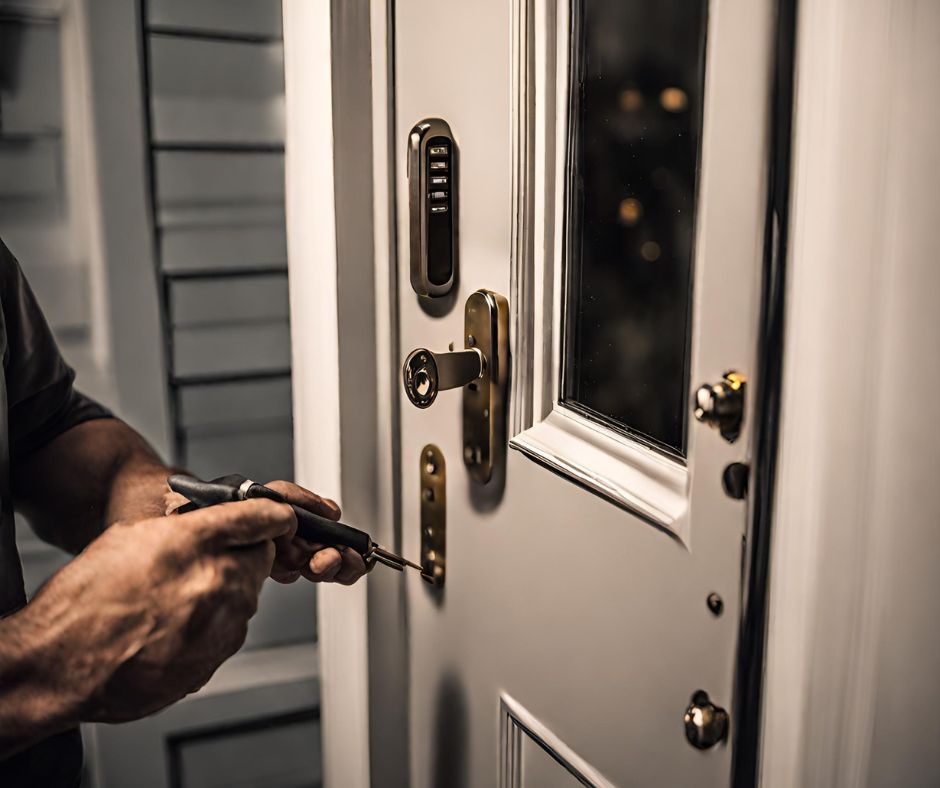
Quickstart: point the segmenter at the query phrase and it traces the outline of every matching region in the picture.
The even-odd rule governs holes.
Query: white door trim
[[[936,345],[940,322],[933,300],[938,289],[936,223],[924,206],[934,206],[940,112],[925,96],[936,94],[940,70],[935,44],[940,18],[936,5],[918,0],[819,0],[800,4],[797,37],[791,248],[787,285],[778,482],[772,540],[761,763],[762,786],[848,786],[884,784],[885,768],[896,785],[928,784],[926,753],[936,751],[936,720],[917,713],[939,697],[929,623],[936,617],[935,595],[930,608],[911,589],[928,587],[915,562],[891,556],[936,550],[937,501],[919,468],[935,479],[939,429],[935,411]],[[917,628],[918,645],[893,637],[894,617]],[[899,696],[899,687],[917,685],[918,704]],[[893,704],[893,723],[878,719]]]
[[[329,0],[283,0],[286,112],[286,207],[290,287],[296,477],[299,483],[338,500],[341,492],[341,460],[336,222],[334,199],[331,6]],[[365,581],[351,587],[322,585],[318,587],[318,619],[321,660],[321,725],[324,759],[323,784],[330,787],[369,788],[369,751],[367,605]]]
[[[509,445],[674,535],[690,550],[696,439],[708,428],[690,423],[686,460],[672,458],[596,420],[588,419],[563,403],[560,382],[563,345],[565,233],[567,206],[572,31],[580,24],[565,0],[515,0],[513,7],[513,199],[511,289],[513,380]],[[726,338],[752,336],[758,317],[752,292],[737,300],[753,306],[741,309],[730,286],[745,279],[763,257],[766,172],[763,166],[741,167],[740,162],[766,161],[769,144],[766,128],[773,36],[773,4],[769,2],[731,3],[709,14],[700,152],[701,169],[696,192],[692,346],[689,385],[719,379],[728,368],[746,372],[754,367],[752,349],[736,347],[729,358]],[[728,462],[738,459],[734,453],[748,450],[722,446]],[[727,223],[727,216],[739,217],[734,228]],[[749,393],[747,411],[753,410],[753,393]],[[541,337],[541,342],[530,342],[527,334]],[[703,478],[711,470],[701,465]]]

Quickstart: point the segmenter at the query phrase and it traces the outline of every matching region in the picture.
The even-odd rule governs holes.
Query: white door
[[[464,391],[442,391],[430,407],[420,410],[402,396],[400,427],[403,546],[411,558],[421,553],[424,447],[439,446],[446,471],[446,552],[442,588],[408,577],[411,773],[416,786],[728,785],[732,752],[728,741],[701,751],[687,741],[683,716],[694,692],[702,689],[717,707],[732,710],[747,502],[730,497],[721,484],[726,466],[749,460],[764,226],[773,3],[768,0],[661,1],[619,0],[396,0],[394,34],[400,350],[464,348],[464,305],[481,288],[508,297],[511,362],[506,415],[509,447],[493,446],[497,470],[485,485],[465,466]],[[433,117],[447,121],[456,145],[452,204],[458,253],[455,290],[434,299],[418,299],[411,282],[408,150],[414,124]],[[734,442],[694,418],[695,392],[731,370],[747,378],[743,426]]]

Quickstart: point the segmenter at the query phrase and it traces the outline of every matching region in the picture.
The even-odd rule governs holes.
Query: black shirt
[[[22,570],[15,540],[12,497],[10,485],[10,469],[19,460],[73,426],[91,419],[111,416],[108,411],[76,391],[73,386],[74,372],[62,359],[50,330],[16,260],[0,240],[0,351],[4,373],[0,381],[0,570],[0,619],[18,610],[26,604]],[[44,788],[73,787],[78,785],[82,764],[82,743],[77,729],[50,738],[0,763],[0,787],[40,786]]]

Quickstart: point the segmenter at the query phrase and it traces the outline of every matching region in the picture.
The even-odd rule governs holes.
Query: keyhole
[[[431,386],[431,381],[426,371],[422,369],[415,373],[414,380],[415,389],[420,396],[423,397],[429,393]]]

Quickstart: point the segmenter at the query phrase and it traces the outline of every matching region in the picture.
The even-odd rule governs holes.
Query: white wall
[[[770,618],[762,765],[764,786],[935,786],[940,784],[940,614],[940,483],[940,421],[935,402],[940,386],[940,247],[936,190],[940,177],[940,107],[940,5],[930,0],[816,0],[799,5],[792,240],[789,270],[780,468],[772,560]]]

